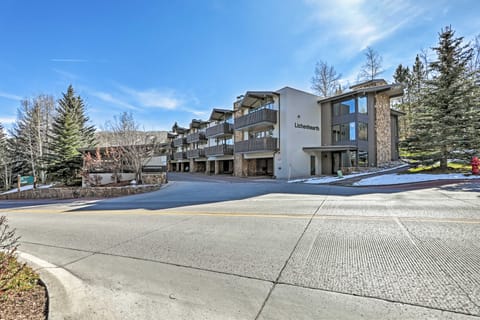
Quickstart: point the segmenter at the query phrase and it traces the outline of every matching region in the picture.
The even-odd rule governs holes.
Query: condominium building
[[[213,109],[209,120],[209,124],[206,130],[206,138],[208,138],[208,145],[205,149],[205,153],[207,157],[207,161],[206,172],[213,174],[233,174],[234,162],[233,127],[233,111],[224,109]]]
[[[382,165],[398,158],[398,117],[402,114],[390,108],[390,99],[404,94],[402,86],[388,83],[381,79],[376,79],[352,86],[350,91],[326,98],[322,98],[307,92],[288,87],[275,91],[247,91],[233,103],[233,110],[221,109],[213,109],[209,121],[193,120],[189,129],[181,128],[176,123],[172,129],[173,145],[176,149],[170,168],[174,171],[184,171],[203,172],[213,174],[232,173],[236,176],[269,176],[285,179],[322,175],[336,174],[339,170],[346,171]]]

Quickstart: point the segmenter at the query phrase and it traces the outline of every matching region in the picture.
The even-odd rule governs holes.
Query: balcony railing
[[[188,150],[187,153],[187,158],[192,159],[203,157],[205,157],[205,150],[203,149],[195,149],[193,150]]]
[[[174,154],[174,160],[182,160],[187,159],[186,154],[185,152],[177,152],[175,153]]]
[[[268,124],[272,125],[277,123],[277,111],[270,109],[262,109],[257,111],[256,111],[240,117],[235,119],[234,120],[234,126],[236,130],[257,126],[264,125],[268,125]]]
[[[228,145],[221,145],[213,146],[205,148],[205,155],[208,156],[218,156],[229,155],[233,155],[234,147],[235,146],[231,145],[227,144]]]
[[[187,144],[186,139],[186,138],[181,137],[183,138],[177,138],[173,140],[173,146],[176,147],[181,147],[183,145]]]
[[[275,151],[277,148],[277,138],[268,137],[266,138],[255,138],[247,140],[241,141],[235,143],[235,153],[261,152],[270,151]]]
[[[207,140],[205,136],[205,132],[196,132],[194,133],[188,134],[186,139],[187,143],[193,143],[198,142],[203,140]]]
[[[229,123],[223,123],[210,127],[206,129],[206,137],[209,138],[225,136],[234,134],[233,133],[233,125]]]

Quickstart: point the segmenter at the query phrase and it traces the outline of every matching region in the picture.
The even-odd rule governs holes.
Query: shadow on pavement
[[[175,208],[186,206],[196,205],[247,199],[269,194],[278,194],[317,195],[321,196],[332,195],[345,197],[362,194],[381,193],[389,193],[402,192],[403,190],[390,188],[364,187],[360,188],[354,187],[331,185],[313,185],[297,183],[288,183],[284,181],[271,181],[243,180],[243,183],[230,183],[227,181],[187,181],[179,179],[181,181],[176,181],[170,177],[170,183],[158,191],[119,198],[101,200],[76,209],[72,209],[71,212],[80,211],[119,210],[131,210],[138,209],[153,210]]]

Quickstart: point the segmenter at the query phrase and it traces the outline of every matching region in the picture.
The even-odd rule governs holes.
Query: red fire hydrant
[[[472,174],[477,175],[479,174],[480,160],[478,157],[474,156],[471,161],[472,170]]]

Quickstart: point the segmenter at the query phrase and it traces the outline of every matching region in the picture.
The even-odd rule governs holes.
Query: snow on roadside
[[[21,186],[20,191],[24,191],[33,189],[33,185],[28,185],[24,186]],[[14,188],[5,192],[1,193],[0,194],[6,194],[18,192],[18,188]],[[38,189],[49,188],[53,186],[51,185],[38,185],[37,187]]]
[[[367,175],[369,175],[373,173],[377,173],[386,172],[402,168],[408,167],[408,164],[404,164],[398,166],[381,170],[374,171],[370,171],[359,173],[354,173],[346,175],[345,175],[341,178],[334,176],[329,176],[314,178],[303,179],[289,180],[288,183],[295,183],[318,184],[327,184],[332,182],[339,181],[356,177]]]
[[[470,179],[480,179],[480,175],[471,175],[467,176],[463,174],[386,174],[384,175],[376,176],[368,178],[363,179],[357,182],[353,183],[354,186],[362,186],[383,185],[400,184],[416,182],[420,182],[438,180]]]

